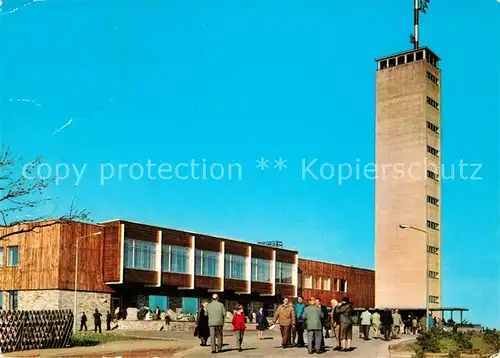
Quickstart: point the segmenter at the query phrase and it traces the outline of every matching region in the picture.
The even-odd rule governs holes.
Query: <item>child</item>
[[[256,315],[257,328],[258,332],[258,339],[262,340],[263,338],[264,340],[263,333],[267,328],[268,330],[268,322],[265,316],[264,317],[263,307],[260,307],[259,310]]]
[[[242,353],[242,347],[241,349],[245,328],[246,330],[245,321],[245,316],[244,314],[242,305],[238,304],[234,313],[232,321],[234,331],[236,336],[238,351]]]

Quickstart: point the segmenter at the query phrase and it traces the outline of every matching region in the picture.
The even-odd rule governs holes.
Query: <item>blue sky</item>
[[[61,212],[74,197],[78,205],[89,209],[95,221],[119,217],[252,241],[281,240],[305,257],[370,268],[374,267],[374,180],[349,180],[301,180],[301,158],[320,162],[362,164],[374,162],[375,58],[411,48],[407,37],[412,31],[412,1],[391,0],[379,1],[236,1],[133,1],[59,0],[28,2],[4,0],[0,17],[2,40],[0,101],[1,139],[26,159],[42,154],[53,167],[58,162],[87,167],[78,185],[74,174],[47,193],[59,198],[55,210]],[[422,18],[421,42],[442,57],[442,161],[447,166],[461,161],[483,163],[480,181],[442,181],[443,305],[472,308],[466,318],[500,328],[499,166],[498,87],[499,40],[497,26],[499,5],[495,0],[464,1],[432,1],[427,15]],[[242,165],[242,180],[133,180],[127,175],[100,183],[100,164],[145,163],[149,161],[174,164],[193,160]],[[272,167],[261,171],[254,167],[261,156],[273,163],[281,156],[288,164],[281,172]],[[72,123],[56,134],[52,134],[71,119]]]

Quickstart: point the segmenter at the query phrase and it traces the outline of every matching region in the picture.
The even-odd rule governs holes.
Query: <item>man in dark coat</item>
[[[87,326],[86,321],[87,323],[87,317],[84,311],[81,317],[81,320],[80,331],[82,331],[84,327],[85,329],[86,332],[87,330]]]
[[[95,328],[95,332],[97,332],[99,329],[99,333],[102,333],[101,322],[101,318],[102,314],[99,312],[97,308],[96,307],[95,312],[93,315]]]
[[[110,312],[108,310],[106,318],[106,330],[109,331],[111,330],[111,326],[112,316]]]
[[[382,312],[381,317],[381,324],[385,340],[388,341],[390,340],[392,328],[393,320],[391,311],[387,308]]]

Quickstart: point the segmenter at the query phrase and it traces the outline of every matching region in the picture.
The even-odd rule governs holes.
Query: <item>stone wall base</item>
[[[165,322],[161,320],[120,320],[113,322],[111,326],[113,327],[117,326],[116,330],[121,331],[159,331],[163,326],[165,331],[186,332],[194,332],[196,326],[195,322],[179,321],[171,321],[169,326],[165,326]],[[232,323],[226,322],[224,326],[224,330],[233,330]],[[255,327],[255,324],[247,324],[247,329],[252,329],[252,327]]]
[[[74,291],[52,290],[30,290],[28,291],[18,291],[18,310],[49,310],[74,309]],[[92,315],[96,308],[101,312],[105,323],[105,316],[110,309],[111,294],[107,293],[77,291],[76,299],[77,301],[77,317],[79,318],[84,311],[88,318],[88,326],[92,321]]]

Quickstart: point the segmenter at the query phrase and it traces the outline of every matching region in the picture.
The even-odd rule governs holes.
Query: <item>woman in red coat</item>
[[[235,333],[237,342],[238,351],[241,352],[243,348],[241,348],[244,335],[244,332],[246,328],[245,321],[245,317],[242,305],[238,304],[234,313],[232,321],[233,329]]]

